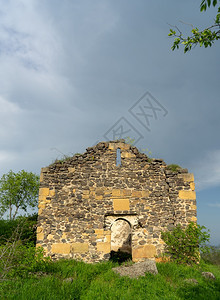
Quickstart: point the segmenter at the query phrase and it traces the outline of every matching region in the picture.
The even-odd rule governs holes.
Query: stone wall
[[[133,261],[140,261],[163,253],[164,246],[161,236],[161,230],[166,230],[177,224],[187,225],[191,221],[196,221],[196,199],[193,175],[188,173],[185,168],[173,173],[161,159],[155,159],[149,160],[147,156],[141,153],[134,147],[121,141],[113,141],[111,142],[102,142],[90,148],[82,155],[76,155],[65,161],[55,163],[46,168],[42,168],[40,180],[39,203],[39,213],[37,233],[37,245],[43,246],[47,254],[54,258],[68,258],[81,259],[87,262],[96,262],[109,259],[111,250],[117,249],[122,251],[130,249]],[[129,232],[126,243],[122,241],[126,234],[117,235],[117,228],[123,228]],[[116,152],[119,147],[121,151],[121,165],[116,167]]]

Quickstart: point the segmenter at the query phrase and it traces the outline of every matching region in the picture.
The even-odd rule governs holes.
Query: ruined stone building
[[[189,174],[186,169],[171,170],[162,159],[150,159],[144,154],[140,153],[136,147],[131,146],[123,141],[113,141],[109,142],[101,142],[90,148],[83,155],[77,155],[63,161],[58,161],[41,170],[39,198],[39,215],[37,233],[37,245],[41,245],[49,256],[56,258],[69,258],[80,259],[90,263],[109,259],[111,250],[131,253],[133,261],[139,261],[157,256],[163,252],[164,244],[161,238],[161,230],[169,229],[178,223],[185,225],[192,221],[196,221],[196,200],[193,174]]]

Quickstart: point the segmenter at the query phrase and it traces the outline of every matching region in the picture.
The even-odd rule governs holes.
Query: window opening
[[[116,166],[120,166],[121,164],[121,152],[120,148],[117,148],[116,157]]]

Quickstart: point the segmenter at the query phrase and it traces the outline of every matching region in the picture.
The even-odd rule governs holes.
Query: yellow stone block
[[[98,235],[103,235],[104,233],[104,229],[95,229],[95,234]]]
[[[36,232],[39,233],[40,233],[44,230],[43,229],[42,227],[37,227],[37,228]]]
[[[49,240],[53,239],[53,235],[51,234],[50,233],[47,237],[48,241]]]
[[[115,150],[116,148],[115,147],[115,143],[109,143],[109,150]]]
[[[114,199],[113,202],[113,207],[115,211],[119,211],[128,210],[130,209],[129,203],[129,199]]]
[[[90,191],[88,190],[83,190],[83,195],[89,195]]]
[[[193,182],[191,182],[190,185],[191,190],[194,191],[195,189],[195,183]]]
[[[88,252],[89,246],[87,243],[82,243],[76,242],[78,243],[72,243],[71,248],[72,252],[75,253],[83,253]]]
[[[76,191],[76,189],[73,189],[73,193],[77,192]]]
[[[98,251],[105,253],[110,253],[111,249],[111,243],[109,242],[99,242],[101,243],[97,243],[97,251]]]
[[[42,215],[41,214],[43,211],[42,207],[41,209],[40,207],[38,210],[38,215]]]
[[[42,182],[44,177],[44,175],[41,171],[40,178],[40,182]]]
[[[135,156],[136,155],[130,152],[125,151],[127,152],[122,152],[121,155],[122,158],[134,158]]]
[[[149,193],[150,195],[149,191],[142,191],[142,197],[147,197],[145,198],[149,197]]]
[[[67,236],[66,232],[63,232],[62,237],[62,239],[65,239]]]
[[[75,172],[75,168],[74,167],[70,167],[69,166],[68,171],[71,173]]]
[[[192,205],[190,206],[191,210],[196,210],[197,208],[197,206],[196,205]]]
[[[104,235],[111,235],[111,230],[106,230],[108,231],[104,231]]]
[[[121,192],[120,189],[113,189],[112,192],[112,197],[120,197],[121,196]]]
[[[51,251],[52,253],[61,254],[69,254],[71,250],[71,245],[66,243],[54,243],[56,244],[52,244],[52,248]]]
[[[95,198],[97,200],[103,200],[103,196],[101,195],[96,195]]]
[[[140,246],[137,248],[132,250],[132,259],[133,261],[137,261],[144,258],[154,258],[156,255],[156,247],[153,245],[143,245],[145,246]]]
[[[39,204],[38,207],[40,209],[44,209],[45,208],[45,204]]]
[[[117,146],[117,148],[120,148],[122,150],[129,150],[130,148],[130,144],[122,143],[118,143]]]
[[[104,192],[105,195],[111,194],[111,190],[107,189],[105,189]]]
[[[106,236],[105,234],[105,242],[109,242],[110,244],[111,240],[111,234],[107,234]]]
[[[194,180],[194,175],[191,173],[182,173],[184,174],[179,174],[178,177],[183,179],[185,182],[193,182]]]
[[[49,188],[40,188],[39,191],[39,195],[42,196],[49,196]]]
[[[44,238],[44,233],[40,232],[42,233],[37,233],[37,240],[43,240]]]
[[[55,196],[55,189],[51,189],[50,191],[49,189],[49,196],[51,197]]]
[[[41,196],[40,194],[39,198],[39,202],[45,202],[46,200],[46,196]]]
[[[122,189],[122,193],[123,197],[130,196],[131,194],[131,190],[127,189],[124,189],[123,191]]]
[[[83,194],[82,197],[84,199],[89,199],[90,195]]]
[[[191,216],[191,221],[193,222],[197,222],[197,217],[193,216],[192,218]]]
[[[183,199],[184,200],[189,200],[187,199],[194,200],[196,199],[196,195],[195,191],[187,190],[180,190],[179,193],[179,198]]]
[[[139,191],[136,190],[132,191],[132,197],[136,197],[141,198],[142,196],[142,191]]]

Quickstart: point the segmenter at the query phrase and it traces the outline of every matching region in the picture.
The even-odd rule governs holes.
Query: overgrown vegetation
[[[176,164],[171,164],[166,167],[173,172],[176,172],[182,168],[178,165]]]
[[[209,241],[210,235],[206,230],[205,226],[201,226],[192,222],[185,227],[187,228],[182,228],[180,224],[179,224],[170,231],[165,231],[160,234],[162,238],[166,244],[167,253],[171,260],[175,261],[178,263],[191,265],[199,263],[200,257],[200,253],[208,253],[210,248],[206,245]]]

